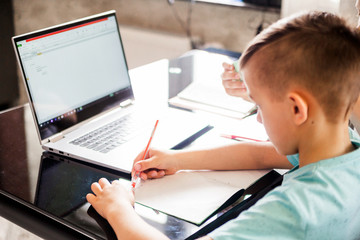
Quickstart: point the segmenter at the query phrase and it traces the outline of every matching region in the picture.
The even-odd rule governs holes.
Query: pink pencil
[[[234,135],[222,134],[221,135],[222,137],[230,139],[239,140],[248,140],[258,142],[269,142],[266,140],[262,140],[250,138],[241,136]]]

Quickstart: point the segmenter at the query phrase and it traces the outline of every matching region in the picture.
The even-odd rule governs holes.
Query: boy
[[[154,178],[173,173],[181,169],[243,169],[266,168],[289,168],[291,164],[297,166],[284,176],[283,184],[271,191],[248,210],[243,212],[235,219],[225,224],[203,239],[360,239],[360,203],[360,192],[357,188],[360,184],[360,142],[358,138],[349,137],[348,122],[353,107],[359,96],[360,86],[360,34],[345,25],[344,21],[332,14],[315,12],[280,20],[258,35],[250,44],[241,57],[240,66],[249,97],[258,105],[258,120],[263,123],[272,143],[262,143],[260,152],[259,144],[245,143],[209,150],[169,152],[150,150],[148,159],[141,161],[137,157],[134,167],[135,171],[142,171],[142,178]],[[100,179],[98,183],[91,184],[94,194],[88,194],[87,199],[99,213],[109,221],[119,238],[126,236],[133,239],[167,239],[162,234],[148,225],[132,209],[133,195],[127,191],[116,181],[111,184],[105,179]],[[284,157],[276,157],[280,154],[288,156],[288,160]]]

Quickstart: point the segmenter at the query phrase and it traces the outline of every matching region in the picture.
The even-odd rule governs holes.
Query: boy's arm
[[[110,224],[114,230],[118,240],[119,239],[137,239],[141,240],[150,239],[168,239],[166,236],[153,227],[147,223],[136,213],[132,207],[127,209],[120,209],[123,211],[114,212],[113,216],[112,216],[107,219]]]
[[[159,151],[152,149],[149,152],[149,158],[145,160],[140,160],[141,153],[135,160],[135,164],[134,169],[137,171],[142,171],[141,176],[143,179],[152,178],[158,178],[169,174],[173,174],[177,171],[182,169],[197,170],[205,169],[212,170],[231,170],[254,169],[290,168],[293,166],[291,165],[285,156],[278,154],[272,143],[268,142],[264,143],[258,143],[242,142],[235,144],[210,149],[196,150]]]
[[[112,227],[118,239],[160,239],[168,239],[166,236],[145,222],[135,211],[133,207],[134,201],[134,196],[131,189],[125,187],[118,181],[113,181],[111,184],[106,178],[102,178],[97,182],[93,183],[91,186],[92,193],[87,194],[86,199],[95,209],[101,216],[108,220],[109,223]]]
[[[178,165],[180,169],[190,169],[197,170],[201,169],[218,170],[231,170],[254,169],[288,168],[292,167],[291,166],[286,157],[279,154],[270,142],[262,143],[243,142],[239,143],[215,148],[207,150],[201,150],[186,152],[183,154],[179,153]]]

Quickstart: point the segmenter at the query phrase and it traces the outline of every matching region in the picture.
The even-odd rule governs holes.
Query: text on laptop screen
[[[62,121],[62,119],[91,107],[100,101],[113,97],[127,89],[131,89],[127,66],[115,16],[109,16],[53,31],[21,40],[16,43],[27,85],[40,129],[52,124],[56,121]]]

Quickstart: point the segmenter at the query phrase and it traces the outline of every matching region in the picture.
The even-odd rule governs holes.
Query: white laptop
[[[155,116],[144,115],[141,111],[135,111],[134,98],[116,16],[115,11],[111,11],[37,31],[13,37],[12,40],[23,77],[39,138],[43,149],[59,154],[128,172],[131,171],[134,158],[145,146],[155,121]],[[199,128],[196,124],[191,124],[192,129]]]

